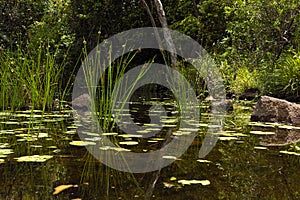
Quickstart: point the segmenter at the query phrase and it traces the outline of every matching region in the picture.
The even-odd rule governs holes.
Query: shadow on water
[[[88,153],[81,142],[73,142],[80,140],[75,129],[81,125],[79,121],[73,118],[71,111],[51,112],[41,115],[40,111],[22,111],[13,113],[5,112],[0,112],[0,199],[144,199],[152,186],[150,199],[291,199],[300,199],[299,171],[300,163],[298,150],[296,145],[277,145],[279,140],[274,139],[278,133],[269,129],[279,129],[278,125],[262,124],[266,126],[273,126],[266,130],[258,128],[258,124],[249,122],[252,105],[244,102],[235,102],[233,113],[227,116],[224,129],[215,148],[203,159],[198,159],[198,153],[207,130],[210,113],[206,112],[201,113],[198,135],[189,148],[180,158],[167,157],[164,159],[174,159],[173,163],[157,172],[134,174],[118,171],[105,166]],[[136,141],[135,145],[120,145],[124,148],[139,152],[149,152],[160,148],[164,143],[164,135],[167,131],[176,130],[176,103],[170,99],[164,99],[164,106],[168,112],[169,126],[165,127],[159,134],[150,138],[124,137],[122,133],[111,136],[120,141]],[[131,103],[131,113],[136,123],[150,123],[148,115],[150,101],[161,101],[161,98],[150,99],[142,98]],[[299,132],[290,133],[292,128],[285,127],[285,131],[294,138]],[[263,132],[271,135],[262,137]],[[201,108],[206,109],[208,105],[202,105]],[[261,131],[260,137],[255,131]],[[172,138],[177,136],[173,133]]]

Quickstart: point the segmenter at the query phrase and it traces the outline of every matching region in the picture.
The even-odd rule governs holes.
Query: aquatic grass
[[[116,131],[115,123],[117,123],[126,104],[129,100],[137,81],[141,79],[147,70],[147,67],[143,68],[137,75],[137,79],[123,91],[123,85],[117,84],[125,74],[126,70],[129,70],[132,62],[138,52],[138,51],[132,53],[124,54],[115,61],[111,61],[110,56],[108,59],[108,65],[105,71],[101,75],[100,80],[94,80],[97,76],[94,75],[99,73],[100,67],[93,67],[98,63],[102,63],[100,53],[96,51],[95,58],[87,60],[87,64],[82,66],[85,84],[87,87],[89,96],[94,98],[91,99],[90,109],[92,112],[96,112],[96,116],[92,114],[92,119],[93,121],[97,120],[101,128],[104,133],[111,133]],[[111,185],[119,186],[125,180],[132,181],[136,188],[141,191],[139,184],[133,174],[128,175],[109,168],[108,166],[99,167],[95,166],[95,162],[91,162],[94,158],[88,155],[82,175],[81,181],[87,181],[92,182],[95,189],[102,188],[106,188],[105,192],[108,197],[111,192]],[[118,147],[120,147],[118,143],[117,136],[114,134],[110,136],[110,140]],[[119,161],[120,157],[122,160],[120,164],[128,167],[126,159],[119,156],[119,159],[112,157],[109,159],[115,159]],[[83,47],[83,57],[88,58],[87,48]],[[118,112],[114,114],[114,108],[118,107]],[[119,95],[121,102],[117,102],[117,95]],[[105,144],[103,144],[102,148],[106,148]],[[92,132],[97,132],[97,130],[92,130]],[[99,152],[99,149],[95,150]]]
[[[47,44],[41,43],[39,47],[32,52],[30,49],[22,45],[18,45],[16,50],[8,49],[3,52],[0,57],[2,78],[0,90],[1,100],[1,108],[3,109],[17,110],[23,107],[32,107],[32,109],[40,108],[44,111],[47,109],[52,109],[53,101],[63,88],[59,88],[61,81],[60,77],[66,65],[65,59],[59,63],[56,61],[56,52],[51,52],[50,48]]]

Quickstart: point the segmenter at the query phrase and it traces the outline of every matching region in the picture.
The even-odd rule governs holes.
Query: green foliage
[[[41,44],[33,56],[30,51],[25,50],[20,46],[16,46],[19,48],[15,51],[9,49],[3,52],[0,57],[2,80],[0,84],[0,95],[1,103],[0,108],[5,109],[9,108],[12,110],[20,109],[22,107],[26,107],[30,105],[34,108],[46,110],[46,108],[51,109],[53,104],[52,105],[54,99],[61,96],[61,75],[65,67],[64,62],[57,64],[56,61],[55,53],[51,53],[48,46]]]
[[[227,24],[226,31],[228,33],[228,37],[224,38],[223,43],[226,47],[228,52],[232,55],[248,59],[251,64],[255,67],[266,62],[274,62],[280,57],[281,53],[292,45],[295,50],[298,45],[299,28],[298,24],[300,19],[299,12],[300,5],[298,1],[292,0],[283,0],[279,2],[275,0],[269,1],[264,1],[252,0],[248,1],[242,0],[237,0],[230,6],[225,7]]]
[[[235,79],[233,80],[232,81],[230,85],[231,90],[235,93],[241,93],[246,90],[252,88],[256,88],[258,87],[257,80],[258,73],[256,69],[255,69],[252,71],[245,67],[240,67],[242,68],[238,68]]]
[[[70,2],[69,0],[65,1],[57,0],[52,0],[47,2],[47,7],[46,5],[45,13],[42,18],[38,21],[34,21],[29,27],[27,31],[29,36],[30,48],[35,49],[43,42],[48,44],[54,50],[58,53],[64,54],[67,50],[72,44],[75,38],[75,34],[70,32],[70,28],[68,24],[69,22],[68,17],[71,13],[69,6]]]
[[[216,48],[218,44],[225,36],[226,23],[225,18],[225,14],[224,9],[226,5],[230,4],[230,1],[224,0],[216,0],[218,1],[210,0],[206,0],[204,1],[200,1],[197,5],[193,5],[191,1],[178,1],[176,7],[179,7],[179,11],[181,16],[171,21],[170,27],[174,29],[178,30],[190,36],[198,41],[203,46],[209,50]],[[174,13],[170,12],[175,10],[173,6],[167,10],[167,13],[170,13],[172,18]],[[185,9],[185,12],[181,11]],[[179,15],[178,13],[175,15]]]
[[[275,96],[282,97],[291,97],[289,96],[300,97],[300,53],[290,52],[291,53],[286,53],[279,59],[274,68],[265,68],[259,75],[259,84],[261,88],[263,93]]]

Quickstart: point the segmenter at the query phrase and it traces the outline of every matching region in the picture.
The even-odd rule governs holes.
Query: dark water
[[[179,158],[170,165],[157,172],[134,174],[118,171],[105,166],[95,159],[84,147],[72,145],[71,141],[80,141],[75,129],[81,125],[79,121],[74,119],[71,111],[45,113],[42,117],[40,112],[23,111],[12,113],[0,112],[0,118],[0,157],[1,161],[0,168],[0,199],[143,199],[147,196],[151,199],[284,199],[300,199],[300,164],[299,156],[280,153],[280,151],[294,151],[298,148],[290,145],[280,146],[272,146],[265,148],[259,145],[259,136],[248,133],[252,129],[248,124],[253,104],[248,102],[236,102],[233,113],[227,115],[224,127],[216,146],[202,161],[197,157],[207,130],[206,124],[210,116],[210,112],[202,112],[198,134],[189,149]],[[147,152],[160,148],[164,143],[165,133],[171,129],[175,130],[176,126],[172,128],[166,127],[157,136],[150,138],[151,142],[137,138],[127,139],[118,136],[114,138],[121,141],[136,141],[140,144],[130,146],[120,145],[124,148]],[[132,104],[134,121],[141,124],[150,122],[148,114],[149,104]],[[16,158],[28,155],[47,155],[54,156],[43,162],[34,162],[34,160],[23,162],[17,162]],[[172,119],[177,116],[172,101],[168,101],[165,105],[168,115]],[[205,180],[207,184],[196,183],[184,184],[179,180]],[[54,188],[63,185],[69,185],[69,188],[54,194]]]

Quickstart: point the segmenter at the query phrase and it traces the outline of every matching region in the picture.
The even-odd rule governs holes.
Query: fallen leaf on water
[[[61,193],[61,192],[74,186],[75,185],[70,184],[68,185],[63,185],[57,186],[55,189],[54,187],[55,192],[54,190],[53,195],[55,195]]]

